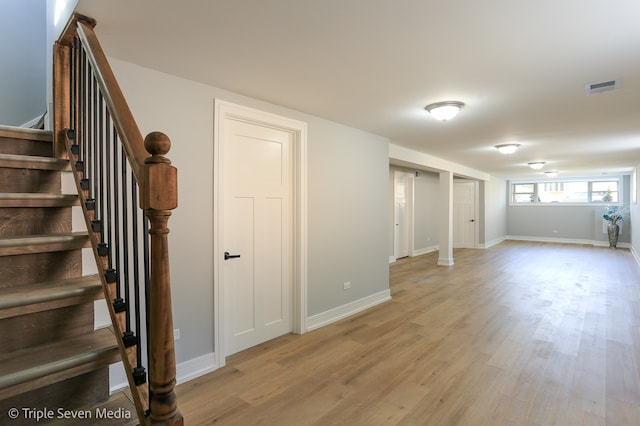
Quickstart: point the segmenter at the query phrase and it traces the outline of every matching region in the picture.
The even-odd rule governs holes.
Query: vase
[[[618,240],[619,234],[619,225],[617,224],[609,224],[607,228],[610,248],[616,248]]]

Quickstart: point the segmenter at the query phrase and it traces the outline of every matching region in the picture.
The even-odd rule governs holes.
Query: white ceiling
[[[640,3],[636,0],[539,0],[535,1],[479,0],[182,0],[80,0],[78,11],[98,20],[97,32],[109,56],[295,109],[388,137],[392,142],[507,179],[543,177],[542,171],[528,169],[527,161],[547,161],[546,170],[558,170],[561,177],[627,173],[640,162]],[[423,109],[428,103],[457,99],[467,105],[455,119],[447,122],[434,121]],[[620,78],[620,90],[587,97],[584,85]],[[493,145],[512,142],[522,144],[518,152],[507,157],[497,153]]]

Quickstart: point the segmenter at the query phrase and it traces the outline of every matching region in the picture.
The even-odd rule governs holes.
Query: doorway
[[[477,220],[478,215],[476,199],[477,201],[478,183],[474,181],[465,181],[461,182],[454,182],[453,187],[453,248],[477,248],[478,231]]]
[[[414,178],[414,174],[400,171],[394,171],[394,223],[394,255],[395,259],[411,256],[413,249],[413,200],[414,192],[413,188]]]
[[[306,307],[306,169],[306,123],[221,101],[216,101],[214,152],[215,157],[214,188],[214,241],[215,353],[218,366],[223,366],[227,356],[289,332],[304,333],[305,329]]]

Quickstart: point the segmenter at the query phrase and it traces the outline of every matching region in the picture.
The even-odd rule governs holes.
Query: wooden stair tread
[[[47,170],[63,170],[67,171],[71,170],[70,165],[68,160],[49,157],[9,154],[0,154],[0,167],[13,168]]]
[[[54,194],[32,193],[0,193],[0,207],[65,207],[79,205],[79,197],[74,194]]]
[[[40,141],[50,142],[54,139],[51,131],[36,129],[19,127],[0,125],[0,138],[25,139],[25,140]]]
[[[0,375],[0,399],[15,395],[31,389],[28,383],[33,382],[35,386],[60,381],[99,367],[108,365],[119,360],[119,352],[114,334],[110,329],[104,328],[91,333],[45,345],[23,349],[0,356],[0,362],[2,369]]]
[[[101,281],[97,275],[80,277],[30,284],[14,287],[4,288],[0,288],[0,319],[25,313],[29,313],[46,309],[54,302],[58,302],[63,299],[94,300],[103,298]],[[23,312],[16,308],[30,308],[34,307]],[[61,305],[57,304],[52,307],[58,307]]]
[[[66,234],[55,234],[39,235],[16,238],[8,238],[0,239],[0,256],[38,253],[86,248],[91,246],[87,232],[75,232]]]

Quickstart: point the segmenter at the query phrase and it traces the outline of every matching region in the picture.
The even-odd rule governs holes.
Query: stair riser
[[[33,346],[50,343],[66,338],[75,337],[93,331],[94,311],[92,301],[82,304],[19,316],[4,319],[0,321],[0,340],[2,344],[0,348],[0,357],[4,354],[17,350]]]
[[[29,169],[9,168],[0,168],[0,192],[9,193],[42,193],[59,194],[61,191],[61,171]]]
[[[27,407],[43,409],[46,408],[57,410],[59,408],[70,410],[75,409],[93,404],[97,401],[103,401],[107,399],[109,395],[109,385],[108,368],[104,367],[100,369],[28,392],[13,396],[4,400],[0,400],[0,412],[4,417],[10,408],[19,407]],[[68,391],[73,388],[72,396]],[[87,424],[91,424],[91,420],[87,420]],[[26,424],[36,424],[35,421]],[[16,424],[21,424],[16,420]]]
[[[51,157],[53,153],[52,143],[45,141],[23,140],[14,138],[0,137],[0,153],[5,154],[10,154],[25,155]]]
[[[28,235],[37,235],[57,233],[69,233],[72,229],[72,224],[71,209],[67,208],[6,208],[0,207],[0,238],[18,237]]]
[[[77,250],[70,250],[72,251],[27,254],[23,255],[7,256],[0,256],[0,287],[13,287],[28,283],[41,282],[60,279],[76,277],[82,275],[82,260],[81,251]]]

